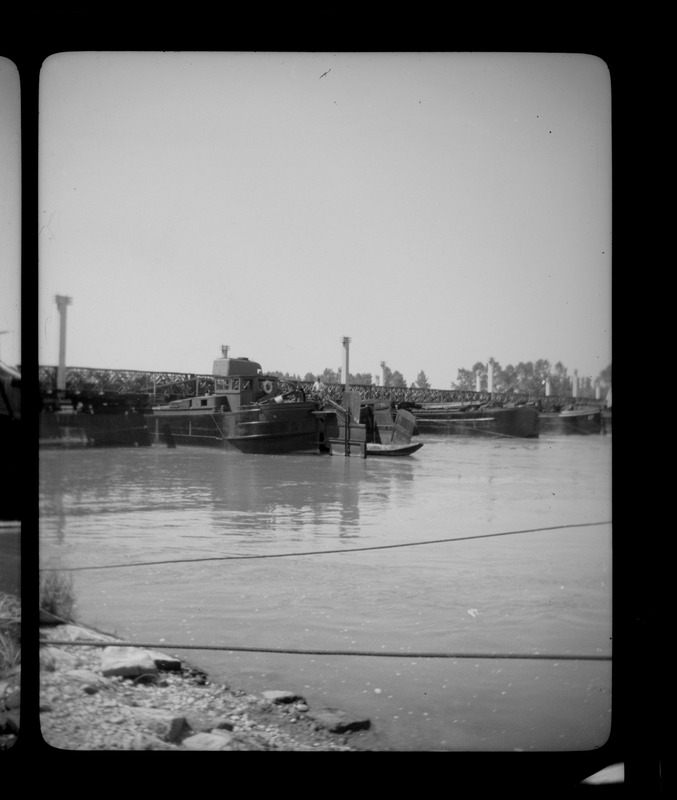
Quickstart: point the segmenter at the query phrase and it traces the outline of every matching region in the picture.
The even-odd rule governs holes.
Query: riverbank
[[[75,624],[40,626],[40,722],[42,737],[52,747],[65,750],[159,750],[304,751],[355,751],[349,740],[355,732],[369,728],[369,721],[350,719],[338,709],[312,709],[301,696],[286,688],[269,690],[259,696],[210,681],[209,676],[171,655],[118,646],[115,638]],[[85,641],[100,643],[96,646],[82,646]]]

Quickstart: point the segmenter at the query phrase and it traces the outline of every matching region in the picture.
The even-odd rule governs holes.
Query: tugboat
[[[153,406],[150,421],[154,442],[164,442],[170,447],[181,445],[215,446],[247,453],[278,454],[306,451],[321,452],[321,422],[315,414],[319,404],[313,399],[307,398],[301,388],[284,392],[278,377],[263,372],[260,364],[244,357],[232,358],[223,356],[213,362],[214,393],[175,400],[166,404]]]

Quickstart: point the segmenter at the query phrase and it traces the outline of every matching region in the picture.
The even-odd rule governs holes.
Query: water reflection
[[[310,537],[359,538],[366,523],[385,519],[412,494],[416,465],[413,459],[384,460],[305,455],[282,457],[271,457],[189,448],[170,450],[155,448],[150,450],[46,452],[40,462],[40,515],[43,532],[62,544],[67,536],[84,533],[84,519],[93,520],[88,530],[91,535],[102,534],[108,525],[111,533],[119,533],[122,518],[131,526],[135,515],[138,526],[158,528],[170,518],[174,525],[186,520],[191,532],[210,533],[216,537],[263,538],[278,531]]]

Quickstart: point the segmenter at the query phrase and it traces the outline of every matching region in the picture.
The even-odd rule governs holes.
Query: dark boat
[[[575,434],[584,435],[601,434],[606,432],[605,418],[602,409],[597,407],[582,407],[557,411],[540,413],[540,431],[545,434]]]
[[[39,416],[39,447],[114,447],[151,446],[150,436],[144,409],[151,399],[149,394],[102,392],[76,392],[61,400],[48,397],[41,398],[42,407]]]
[[[356,392],[344,392],[341,406],[328,398],[325,402],[325,409],[317,413],[326,416],[326,439],[331,454],[354,455],[362,457],[383,456],[407,456],[419,450],[424,443],[412,443],[411,439],[416,427],[414,416],[408,411],[403,409],[397,410],[388,401],[361,401]]]
[[[413,404],[411,408],[419,432],[431,434],[470,435],[480,435],[513,438],[535,438],[539,436],[539,411],[532,405],[500,406],[473,404],[443,404]]]
[[[152,407],[151,427],[154,442],[165,442],[168,446],[185,445],[196,445],[226,448],[248,453],[272,454],[305,451],[320,452],[322,435],[320,422],[314,414],[318,407],[317,401],[306,397],[302,389],[284,392],[279,379],[275,376],[262,373],[261,365],[246,358],[224,358],[214,360],[213,371],[215,389],[213,394],[180,399]]]

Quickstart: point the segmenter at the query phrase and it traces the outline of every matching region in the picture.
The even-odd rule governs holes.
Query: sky
[[[59,52],[43,62],[40,77],[38,252],[38,357],[41,365],[57,365],[59,348],[59,316],[54,295],[68,295],[66,361],[69,366],[209,373],[223,345],[271,370],[303,376],[343,366],[343,337],[350,337],[350,372],[380,376],[382,361],[412,384],[423,370],[432,388],[450,388],[459,371],[491,358],[503,365],[546,359],[592,379],[611,363],[611,84],[606,63],[588,54],[121,52]],[[12,364],[14,359],[9,335],[0,336],[0,358]],[[0,331],[16,324],[3,298]],[[11,138],[11,129],[3,122],[2,139]]]

